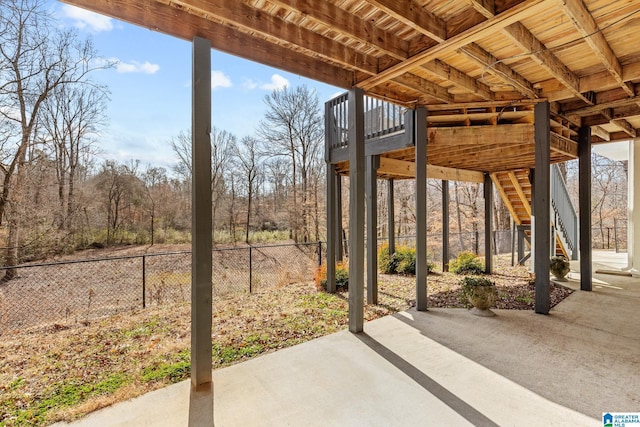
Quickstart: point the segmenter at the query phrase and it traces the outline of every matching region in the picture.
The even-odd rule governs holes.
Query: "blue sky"
[[[77,28],[81,36],[91,36],[100,56],[118,61],[116,68],[98,72],[92,78],[110,87],[111,100],[107,107],[108,125],[99,138],[100,158],[122,160],[137,159],[144,165],[164,166],[169,170],[175,158],[168,141],[182,130],[189,131],[191,121],[191,43],[165,35],[118,21],[58,2],[51,2],[52,11],[64,26]],[[212,82],[213,126],[234,133],[239,138],[253,134],[258,122],[263,118],[265,110],[263,98],[273,90],[285,86],[294,87],[305,84],[316,91],[320,101],[324,102],[343,90],[213,50],[212,55]]]

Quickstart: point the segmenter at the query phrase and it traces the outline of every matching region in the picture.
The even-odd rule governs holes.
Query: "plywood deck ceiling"
[[[410,107],[427,106],[430,126],[464,126],[532,123],[533,104],[548,99],[551,103],[553,131],[574,140],[579,126],[592,126],[593,142],[621,140],[640,135],[640,0],[322,0],[64,0],[69,3],[151,29],[189,40],[196,36],[208,38],[216,49],[346,89],[356,86],[365,89],[366,93]]]

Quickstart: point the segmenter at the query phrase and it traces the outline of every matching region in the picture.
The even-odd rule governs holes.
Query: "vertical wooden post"
[[[447,272],[449,269],[450,248],[449,243],[449,228],[450,224],[449,219],[449,203],[450,199],[449,190],[449,180],[442,180],[442,266],[443,272]]]
[[[548,101],[536,104],[534,112],[535,144],[535,170],[533,196],[533,211],[535,220],[534,237],[533,235],[535,258],[535,312],[542,314],[548,314],[550,309],[550,283],[549,279],[550,253],[550,226],[551,222],[550,213],[550,110]]]
[[[485,172],[484,177],[484,186],[483,184],[484,195],[485,231],[485,274],[492,274],[493,270],[493,241],[492,237],[493,213],[493,187],[491,178],[489,174]]]
[[[394,179],[387,180],[388,185],[387,204],[388,210],[387,208],[388,218],[387,217],[388,224],[388,246],[390,255],[395,253],[395,227],[394,192]]]
[[[366,205],[366,221],[367,259],[366,263],[367,273],[367,303],[372,304],[377,304],[378,300],[378,282],[377,249],[377,173],[379,158],[378,156],[368,156],[366,163],[366,181],[365,185]]]
[[[212,347],[211,343],[212,323],[212,243],[211,148],[210,140],[211,124],[211,43],[207,39],[194,37],[193,44],[192,117],[192,277],[191,304],[191,387],[198,388],[212,382]]]
[[[427,215],[427,113],[425,108],[418,108],[415,110],[414,133],[415,153],[416,187],[416,309],[419,311],[427,311],[427,244],[426,239]]]
[[[326,288],[327,292],[334,293],[336,289],[335,266],[336,262],[337,236],[336,230],[340,228],[336,222],[336,217],[335,213],[336,209],[336,184],[337,178],[335,165],[327,162],[326,202],[327,216],[327,227],[326,240],[327,238],[326,265],[327,279]]]
[[[344,255],[344,236],[343,231],[342,208],[342,176],[337,174],[336,178],[335,199],[335,211],[334,211],[336,227],[335,231],[336,233],[336,261],[343,261]]]
[[[349,213],[349,330],[353,333],[363,332],[364,319],[364,223],[365,219],[364,180],[364,94],[362,89],[354,88],[349,92],[348,105],[348,149],[350,190]]]
[[[580,255],[579,253],[580,265],[580,286],[581,290],[592,291],[592,253],[591,206],[591,128],[585,125],[579,129],[578,138],[579,178],[579,228],[580,232],[579,241]]]

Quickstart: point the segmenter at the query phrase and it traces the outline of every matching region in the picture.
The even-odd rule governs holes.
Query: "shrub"
[[[348,266],[342,262],[338,262],[336,265],[336,287],[348,287],[348,283],[349,275]],[[314,277],[314,281],[318,290],[326,290],[327,281],[327,277],[326,264],[323,264],[317,268]]]
[[[474,275],[483,274],[485,270],[483,261],[475,254],[469,251],[466,251],[459,254],[455,259],[450,261],[449,265],[449,269],[452,273],[459,274],[467,274]]]
[[[416,271],[416,249],[405,246],[397,246],[395,253],[390,255],[388,245],[384,244],[379,248],[378,257],[378,266],[381,273],[386,274],[394,274],[415,275]],[[429,273],[433,271],[434,267],[433,263],[427,261],[427,268]]]
[[[399,247],[396,251],[395,255],[398,261],[396,269],[396,273],[400,274],[411,275],[415,275],[416,271],[416,250],[413,248],[403,247]]]
[[[380,272],[384,274],[395,274],[397,270],[398,261],[395,254],[389,254],[389,248],[388,244],[384,244],[379,247],[378,254],[378,267]]]

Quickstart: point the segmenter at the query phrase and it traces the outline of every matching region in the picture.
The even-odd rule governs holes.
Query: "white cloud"
[[[285,88],[289,85],[289,81],[284,77],[278,74],[273,74],[271,77],[271,82],[260,85],[261,89],[270,91],[275,90],[280,90]]]
[[[222,71],[216,70],[211,71],[211,86],[213,90],[219,87],[223,87],[224,88],[233,86],[229,77],[225,75]]]
[[[243,87],[249,90],[252,90],[258,87],[258,84],[252,80],[250,79],[245,79],[244,84],[243,82]]]
[[[115,66],[117,73],[132,73],[155,74],[160,68],[160,66],[146,61],[142,63],[136,61],[132,61],[128,63],[120,61],[118,61]]]
[[[111,18],[101,15],[73,6],[64,4],[62,7],[62,13],[64,17],[73,20],[75,28],[84,29],[93,32],[111,31],[113,28],[113,21]]]
[[[252,90],[257,88],[270,91],[283,89],[289,86],[289,81],[284,77],[278,74],[273,74],[269,83],[260,84],[251,79],[246,79],[243,84],[244,89]]]

